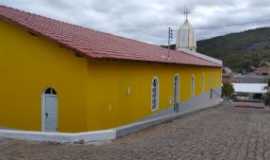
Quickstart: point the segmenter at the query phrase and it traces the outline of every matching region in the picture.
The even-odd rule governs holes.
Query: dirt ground
[[[0,139],[0,160],[20,160],[24,159],[31,160],[66,160],[70,159],[79,160],[130,160],[134,159],[141,160],[270,160],[270,111],[263,109],[241,108],[236,108],[229,105],[223,105],[219,107],[192,114],[176,120],[170,123],[163,124],[120,139],[107,144],[100,145],[60,144],[41,143],[4,139]]]

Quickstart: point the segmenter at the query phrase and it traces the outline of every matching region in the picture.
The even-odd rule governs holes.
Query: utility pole
[[[170,47],[171,41],[173,38],[173,30],[170,26],[168,29],[168,57],[170,57],[169,51],[170,53]]]
[[[169,27],[168,30],[168,48],[170,49],[171,40],[173,39],[173,31],[171,27]]]

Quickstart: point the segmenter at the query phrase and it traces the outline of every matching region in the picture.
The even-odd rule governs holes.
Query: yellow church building
[[[181,44],[177,50],[168,50],[161,47],[74,25],[0,5],[0,71],[1,75],[0,82],[0,127],[3,128],[34,131],[55,132],[75,132],[92,131],[113,128],[164,115],[187,111],[205,105],[210,105],[220,99],[222,70],[222,62],[213,58],[202,55],[194,50],[196,43],[195,36],[188,21],[179,30],[177,43]]]

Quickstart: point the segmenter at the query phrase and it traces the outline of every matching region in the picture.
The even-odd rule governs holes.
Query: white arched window
[[[44,94],[49,95],[57,95],[56,91],[54,90],[56,89],[51,88],[47,88],[44,92]]]
[[[151,88],[151,107],[152,111],[154,111],[158,109],[159,105],[159,81],[157,77],[154,77],[152,81]]]
[[[195,96],[195,77],[196,76],[192,75],[191,82],[191,95],[194,96]]]

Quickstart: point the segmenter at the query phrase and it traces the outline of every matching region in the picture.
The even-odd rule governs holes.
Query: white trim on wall
[[[45,108],[44,109],[45,104],[44,92],[45,92],[44,90],[41,94],[41,131],[44,132],[45,130],[45,123],[44,119],[46,118],[44,116]]]
[[[0,137],[24,140],[38,141],[43,142],[52,142],[65,143],[86,142],[92,144],[101,144],[109,142],[116,139],[141,130],[152,126],[171,121],[175,119],[194,112],[206,109],[210,107],[214,107],[222,102],[222,100],[220,97],[213,100],[209,101],[205,104],[189,108],[189,110],[185,110],[176,114],[172,114],[164,115],[157,117],[128,124],[124,126],[118,126],[118,127],[105,130],[85,132],[73,133],[46,132],[28,131],[14,130],[0,129]],[[222,88],[217,88],[220,90]]]

